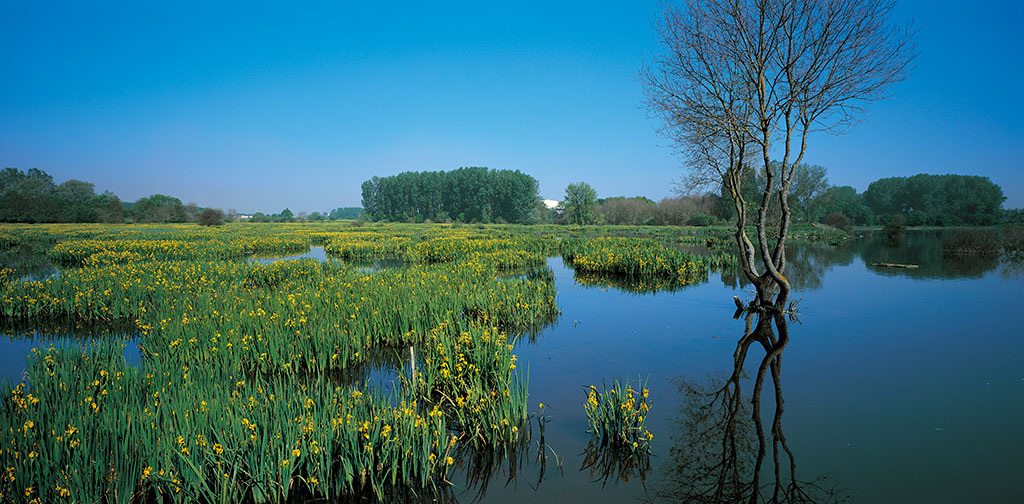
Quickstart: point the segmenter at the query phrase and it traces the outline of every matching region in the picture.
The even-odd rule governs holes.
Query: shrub
[[[225,216],[223,211],[218,209],[206,208],[198,215],[197,222],[203,226],[208,226],[223,225]]]
[[[715,217],[707,214],[701,213],[697,213],[690,217],[688,221],[688,225],[692,226],[703,227],[714,225],[716,221]]]
[[[851,219],[842,213],[836,212],[827,215],[824,220],[824,224],[828,225],[835,228],[840,229],[849,234],[852,229]]]
[[[901,215],[896,215],[891,217],[885,226],[884,229],[887,239],[891,241],[896,241],[902,238],[906,229],[906,219]]]

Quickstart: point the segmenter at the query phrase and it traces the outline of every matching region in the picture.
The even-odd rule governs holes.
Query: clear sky
[[[360,183],[374,175],[475,166],[520,170],[538,178],[542,197],[561,200],[566,184],[585,179],[603,196],[644,195],[656,200],[669,195],[680,166],[642,107],[638,70],[658,50],[652,26],[659,12],[659,1],[375,2],[65,2],[0,0],[0,167],[42,168],[60,182],[72,178],[90,181],[128,201],[155,193],[171,194],[186,202],[247,212],[318,211],[360,204]],[[813,136],[806,161],[828,167],[830,182],[862,190],[875,178],[920,173],[954,173],[986,175],[1004,188],[1008,207],[1024,207],[1024,47],[1019,32],[1024,10],[1020,1],[899,1],[894,21],[913,21],[919,30],[919,55],[911,79],[895,87],[892,99],[871,105],[865,120],[843,135]]]

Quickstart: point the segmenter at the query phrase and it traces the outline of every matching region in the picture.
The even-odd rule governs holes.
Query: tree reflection
[[[735,350],[731,374],[702,382],[681,380],[679,387],[683,400],[677,434],[658,486],[649,497],[652,502],[669,500],[704,503],[756,503],[839,502],[845,500],[844,496],[822,478],[812,481],[798,480],[796,461],[783,430],[782,421],[784,406],[781,382],[782,354],[789,342],[787,320],[783,314],[767,315],[746,313],[744,333]],[[760,346],[764,351],[756,370],[749,402],[744,400],[742,385],[750,380],[743,369],[751,346]],[[767,433],[762,419],[761,395],[768,376],[773,388],[774,410]]]
[[[849,243],[839,246],[797,245],[787,247],[787,265],[788,277],[794,290],[815,290],[822,288],[824,275],[836,265],[842,266],[849,265],[856,258],[857,249]],[[721,279],[724,285],[734,288],[751,286],[750,282],[738,267],[721,269]]]

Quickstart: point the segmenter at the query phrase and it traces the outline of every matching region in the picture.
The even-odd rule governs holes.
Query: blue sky
[[[583,2],[286,2],[0,2],[0,166],[44,169],[58,181],[74,178],[95,182],[98,191],[111,190],[127,201],[159,192],[201,205],[249,212],[312,211],[359,205],[359,185],[370,176],[474,166],[520,170],[537,177],[543,198],[560,199],[567,184],[585,179],[603,196],[644,195],[656,200],[669,195],[681,167],[643,108],[637,70],[658,51],[652,26],[659,12],[659,1]],[[871,105],[863,121],[843,135],[812,136],[806,161],[828,167],[831,183],[865,189],[875,178],[920,173],[953,173],[985,175],[1003,187],[1009,207],[1024,207],[1024,98],[1021,93],[1023,44],[1016,34],[1024,9],[1019,2],[899,1],[893,20],[917,25],[919,54],[911,79],[894,87],[892,99]]]

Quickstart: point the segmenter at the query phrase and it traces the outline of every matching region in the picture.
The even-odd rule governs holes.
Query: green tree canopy
[[[117,210],[111,215],[111,210],[115,205],[106,206],[113,194],[108,192],[102,199],[95,194],[94,183],[72,179],[56,185],[53,178],[45,172],[34,168],[24,172],[14,168],[7,168],[0,172],[0,222],[121,222],[121,202],[117,200]],[[101,207],[106,210],[100,212]]]
[[[856,225],[869,225],[874,223],[874,212],[865,204],[861,195],[857,193],[856,189],[850,186],[831,186],[824,195],[824,202],[821,208],[821,216],[827,216],[833,214],[841,214],[847,217]]]
[[[619,197],[607,198],[599,201],[599,213],[604,216],[604,224],[623,225],[640,225],[653,223],[657,213],[657,203],[643,196],[631,197],[633,198]]]
[[[359,207],[339,207],[330,211],[328,218],[332,220],[345,219],[358,219],[363,212],[363,208]]]
[[[1006,200],[1001,188],[986,177],[961,175],[941,175],[920,174],[909,177],[893,177],[881,179],[871,183],[863,195],[864,201],[876,215],[887,219],[898,215],[904,217],[909,225],[988,225],[1000,222],[1002,215],[1001,205]]]
[[[523,223],[531,221],[535,204],[538,199],[538,184],[534,178],[518,171],[494,170],[482,167],[467,167],[448,172],[404,172],[390,177],[374,177],[362,183],[362,203],[365,214],[373,220],[421,222],[425,220],[442,221],[450,219],[465,222],[484,222],[501,221]]]
[[[187,219],[187,212],[180,199],[162,194],[154,194],[150,196],[138,199],[132,207],[132,213],[136,221],[142,223],[166,223],[171,222],[176,223],[185,222]]]
[[[200,212],[197,218],[198,224],[204,226],[216,226],[224,224],[224,220],[225,216],[223,211],[219,209],[207,208]]]
[[[568,222],[579,225],[591,224],[595,221],[594,208],[597,202],[597,192],[587,183],[582,181],[577,183],[568,185],[565,192],[565,197],[563,202]]]

